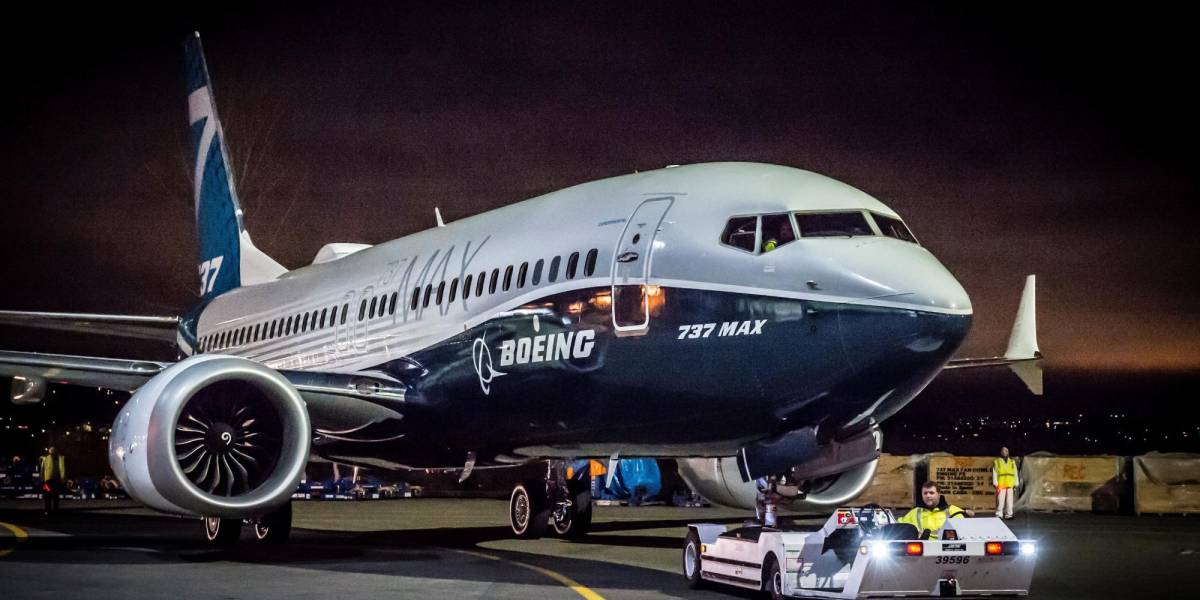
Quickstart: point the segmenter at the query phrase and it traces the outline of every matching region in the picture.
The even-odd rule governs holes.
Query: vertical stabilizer
[[[1041,356],[1037,341],[1036,328],[1035,283],[1035,275],[1028,275],[1010,336],[1007,349],[1004,356],[1007,359],[1033,359]]]
[[[244,225],[235,187],[223,131],[217,116],[211,85],[199,35],[195,33],[184,42],[191,140],[194,196],[199,244],[199,270],[202,299],[209,299],[234,288],[274,280],[288,270],[254,246]]]

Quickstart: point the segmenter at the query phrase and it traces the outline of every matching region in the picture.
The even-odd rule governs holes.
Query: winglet
[[[1011,360],[1033,359],[1042,357],[1038,345],[1036,331],[1035,282],[1035,275],[1030,274],[1027,278],[1004,357]]]
[[[1043,395],[1043,373],[1040,363],[1041,354],[1038,345],[1036,331],[1035,275],[1027,275],[1024,288],[1005,355],[1006,359],[1017,361],[1009,364],[1009,368],[1017,375],[1034,395]]]
[[[435,215],[438,227],[445,227],[445,224],[441,215],[439,208],[435,206]]]

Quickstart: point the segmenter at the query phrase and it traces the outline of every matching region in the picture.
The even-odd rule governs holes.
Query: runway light
[[[1022,555],[1031,555],[1036,553],[1036,544],[1029,542],[1025,542],[1021,544],[1020,551]]]
[[[994,555],[998,555],[1002,554],[1003,550],[1003,545],[999,542],[987,542],[985,545],[985,553],[990,556]]]
[[[906,544],[905,550],[907,555],[912,556],[923,556],[923,542],[910,542]]]

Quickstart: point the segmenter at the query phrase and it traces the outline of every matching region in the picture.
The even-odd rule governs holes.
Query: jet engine
[[[201,355],[185,359],[154,377],[135,393],[117,415],[109,445],[109,462],[130,497],[158,510],[178,514],[234,518],[265,514],[289,500],[298,483],[309,455],[311,433],[307,407],[296,389],[278,372],[243,358],[217,355]]]
[[[835,506],[847,503],[866,489],[874,475],[881,445],[881,434],[876,430],[871,430],[840,442],[832,442],[820,447],[815,456],[790,468],[786,473],[793,481],[801,482],[803,497],[794,504],[794,508]],[[677,460],[679,474],[693,490],[712,503],[732,507],[750,509],[755,507],[757,488],[755,481],[743,481],[743,462],[739,465],[739,457],[690,458]]]

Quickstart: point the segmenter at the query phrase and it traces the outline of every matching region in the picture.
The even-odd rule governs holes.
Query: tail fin
[[[201,281],[201,299],[210,299],[237,287],[274,280],[288,270],[254,246],[244,226],[222,128],[217,117],[211,85],[199,35],[195,33],[184,42],[187,77],[189,119],[191,134],[194,196],[200,255],[199,273]]]

